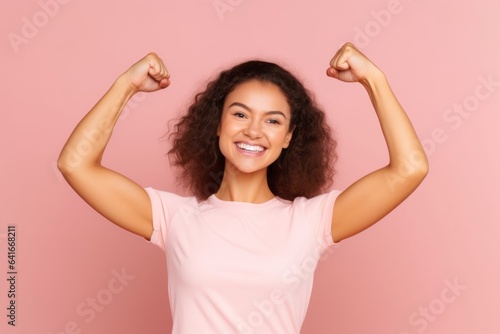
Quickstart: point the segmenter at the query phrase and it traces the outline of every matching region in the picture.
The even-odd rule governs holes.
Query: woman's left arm
[[[363,177],[352,184],[339,195],[335,202],[332,219],[332,237],[334,242],[338,242],[362,231],[374,224],[403,202],[418,186],[428,173],[428,162],[422,146],[408,117],[394,95],[384,74],[351,43],[346,43],[334,56],[327,71],[327,75],[345,82],[359,82],[364,86],[368,93],[379,120],[389,153],[389,164]]]

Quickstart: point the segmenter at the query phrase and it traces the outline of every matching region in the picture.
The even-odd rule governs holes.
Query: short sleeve
[[[333,190],[331,191],[308,199],[303,197],[297,198],[295,201],[294,206],[301,211],[301,215],[303,215],[307,221],[315,237],[315,240],[321,243],[320,248],[322,253],[329,247],[335,244],[331,232],[331,225],[334,205],[337,198],[341,191],[339,190]]]
[[[323,211],[320,219],[322,223],[321,222],[323,232],[323,236],[326,240],[325,241],[327,247],[334,245],[333,237],[331,233],[332,220],[333,214],[334,205],[336,200],[338,196],[341,192],[340,190],[333,190],[325,195],[322,206],[323,206]]]
[[[159,194],[157,190],[149,187],[144,188],[148,194],[150,199],[152,209],[153,231],[149,241],[150,242],[158,246],[163,250],[165,250],[165,241],[167,226],[166,214],[165,214],[162,201]]]
[[[145,190],[148,194],[150,198],[152,210],[153,230],[149,242],[159,246],[164,251],[169,236],[168,233],[171,224],[173,224],[176,220],[176,214],[181,213],[176,221],[180,220],[188,214],[192,214],[198,206],[198,202],[195,197],[186,197],[165,191],[154,189],[150,187],[146,187]]]

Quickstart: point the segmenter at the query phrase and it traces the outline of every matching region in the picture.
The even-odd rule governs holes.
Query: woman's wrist
[[[128,100],[129,99],[138,92],[138,90],[136,86],[132,84],[129,77],[128,77],[127,73],[123,73],[117,78],[113,84],[113,88],[115,88],[122,92]]]
[[[372,92],[376,90],[378,86],[379,87],[383,85],[388,85],[388,83],[385,75],[379,68],[375,67],[374,67],[366,77],[362,80],[360,82],[365,88],[367,91]]]

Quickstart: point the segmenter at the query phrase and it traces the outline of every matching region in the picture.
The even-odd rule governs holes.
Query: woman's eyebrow
[[[238,102],[234,102],[227,108],[230,108],[234,106],[238,106],[245,109],[250,112],[253,112],[253,110],[249,107],[242,103]],[[286,121],[286,117],[284,113],[280,111],[268,111],[264,113],[267,115],[271,114],[275,114],[283,116],[285,119]]]

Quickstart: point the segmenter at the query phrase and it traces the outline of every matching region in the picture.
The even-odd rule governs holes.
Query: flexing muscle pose
[[[174,128],[171,155],[175,164],[182,168],[181,180],[193,191],[193,196],[185,197],[148,187],[144,188],[126,177],[101,165],[101,160],[115,124],[127,102],[135,93],[160,91],[170,86],[170,76],[161,58],[151,52],[118,77],[110,89],[76,127],[61,152],[58,167],[71,187],[92,207],[113,223],[161,247],[166,253],[174,333],[299,333],[310,298],[314,270],[320,256],[328,247],[362,231],[381,219],[408,197],[424,179],[428,170],[427,159],[410,121],[394,95],[384,74],[352,44],[347,43],[336,52],[326,71],[327,76],[346,82],[359,82],[366,90],[379,120],[389,153],[389,163],[361,178],[344,190],[326,190],[333,176],[335,142],[332,138],[322,110],[318,108],[303,86],[292,74],[276,64],[262,61],[248,61],[224,71],[201,92]],[[76,161],[72,155],[89,135],[93,143],[86,154]]]

